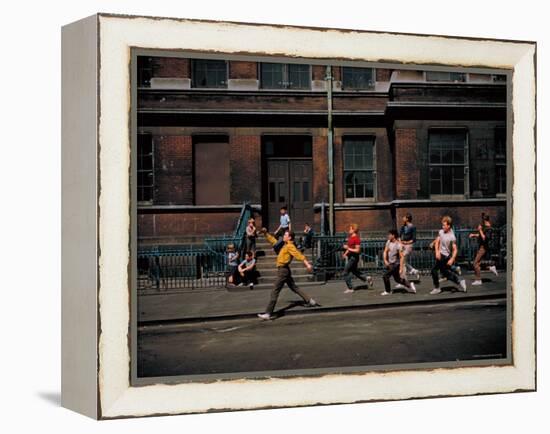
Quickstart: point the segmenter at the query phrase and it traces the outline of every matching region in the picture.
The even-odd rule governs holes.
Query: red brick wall
[[[391,201],[393,198],[393,181],[392,154],[389,147],[389,143],[386,131],[382,133],[378,133],[376,137],[376,160],[377,182],[377,201],[384,202]]]
[[[335,135],[333,140],[334,155],[335,195],[335,202],[340,203],[344,202],[343,171],[343,147],[342,136],[337,136]]]
[[[506,223],[506,207],[494,205],[490,206],[481,206],[462,206],[442,207],[434,206],[423,208],[398,208],[396,214],[398,224],[400,224],[404,215],[408,212],[412,213],[414,223],[418,229],[438,229],[441,225],[441,217],[445,215],[451,216],[453,220],[453,225],[460,227],[474,227],[478,225],[481,219],[481,213],[484,212],[490,216],[493,224],[500,227]]]
[[[138,238],[145,237],[172,238],[192,236],[215,235],[228,234],[233,233],[240,213],[240,208],[234,211],[220,212],[182,212],[155,214],[142,214],[138,215]],[[257,227],[261,227],[262,221],[261,216],[255,215]]]
[[[323,80],[325,79],[326,67],[322,65],[312,65],[312,79],[315,80]]]
[[[190,78],[190,60],[184,58],[166,57],[160,58],[156,57],[158,58],[153,58],[153,76],[161,78]]]
[[[324,201],[328,202],[328,163],[327,136],[313,136],[313,150],[312,148],[313,162],[313,193],[314,201],[317,203]]]
[[[377,68],[376,71],[376,81],[379,81],[386,82],[390,80],[392,70],[390,69],[385,69]]]
[[[395,130],[395,172],[396,194],[396,199],[416,199],[419,186],[419,171],[417,165],[418,154],[417,150],[416,129],[412,128],[401,128]]]
[[[258,79],[258,68],[256,62],[238,61],[230,61],[229,66],[229,78],[234,79]]]
[[[251,136],[230,136],[230,167],[231,189],[231,202],[237,204],[246,201],[254,203],[260,203],[261,199],[261,173],[260,169],[261,163],[261,137],[257,135]]]
[[[165,204],[188,205],[193,203],[192,155],[192,140],[191,136],[153,136],[155,153],[155,191],[154,200],[155,204]]]
[[[351,223],[358,223],[360,231],[373,231],[388,230],[392,228],[392,224],[391,211],[388,209],[377,209],[375,210],[337,210],[335,213],[335,222],[336,232],[340,232],[347,231],[347,229]]]

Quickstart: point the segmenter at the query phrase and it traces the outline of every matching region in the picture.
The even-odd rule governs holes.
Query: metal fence
[[[150,289],[163,291],[173,289],[193,289],[225,286],[227,276],[227,246],[233,244],[241,256],[245,246],[244,240],[246,224],[252,214],[252,210],[248,203],[244,203],[233,234],[215,237],[205,238],[203,245],[140,246],[137,256],[137,285],[139,290],[146,290]]]
[[[344,245],[348,236],[344,233],[333,235],[320,235],[314,237],[312,249],[306,253],[312,257],[316,272],[324,274],[327,279],[342,277],[345,260],[342,256]],[[382,274],[385,270],[383,258],[383,252],[386,242],[387,232],[372,232],[362,234],[361,251],[359,269],[367,274]],[[425,230],[417,232],[417,240],[408,261],[410,265],[426,276],[434,265],[434,252],[430,245],[437,235],[439,230]],[[455,228],[454,232],[457,239],[458,254],[456,263],[462,267],[471,268],[479,246],[477,239],[468,238],[472,229]],[[502,269],[506,267],[506,228],[493,228],[493,236],[490,241],[489,252],[484,259],[485,263],[493,264]]]

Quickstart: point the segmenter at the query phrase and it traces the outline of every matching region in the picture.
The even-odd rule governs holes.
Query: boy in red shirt
[[[349,236],[347,242],[343,247],[345,251],[343,257],[347,260],[344,269],[344,277],[347,287],[344,293],[353,293],[354,291],[352,284],[352,275],[354,275],[361,280],[368,283],[369,287],[373,285],[373,281],[372,277],[363,275],[358,271],[358,266],[361,248],[361,242],[358,231],[358,225],[354,223],[349,225]]]

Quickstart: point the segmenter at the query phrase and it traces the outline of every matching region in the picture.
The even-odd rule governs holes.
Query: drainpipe
[[[334,235],[334,158],[333,135],[332,102],[332,94],[333,82],[332,69],[330,65],[326,65],[326,74],[325,78],[327,91],[327,111],[328,115],[327,124],[328,162],[328,190],[329,212],[329,231],[330,235]]]

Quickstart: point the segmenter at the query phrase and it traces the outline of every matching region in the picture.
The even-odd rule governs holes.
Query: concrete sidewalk
[[[340,280],[314,286],[304,287],[304,291],[322,305],[314,308],[304,306],[300,298],[286,287],[282,290],[274,313],[287,315],[297,313],[352,309],[382,307],[421,303],[433,303],[464,300],[499,298],[506,297],[506,274],[502,273],[497,277],[488,273],[482,275],[484,282],[482,286],[470,286],[474,276],[470,274],[463,276],[467,280],[468,288],[466,293],[458,292],[455,285],[445,281],[441,283],[442,294],[429,295],[432,285],[430,276],[423,276],[420,283],[416,284],[417,294],[395,291],[392,295],[380,296],[384,289],[381,277],[375,277],[373,289],[362,285],[353,293],[344,295],[345,283]],[[225,289],[203,289],[178,293],[162,293],[138,296],[138,322],[142,325],[163,322],[213,320],[247,317],[263,312],[269,300],[270,290],[250,290],[245,287],[229,291]],[[396,284],[392,279],[392,289]],[[362,283],[355,280],[355,285]]]

